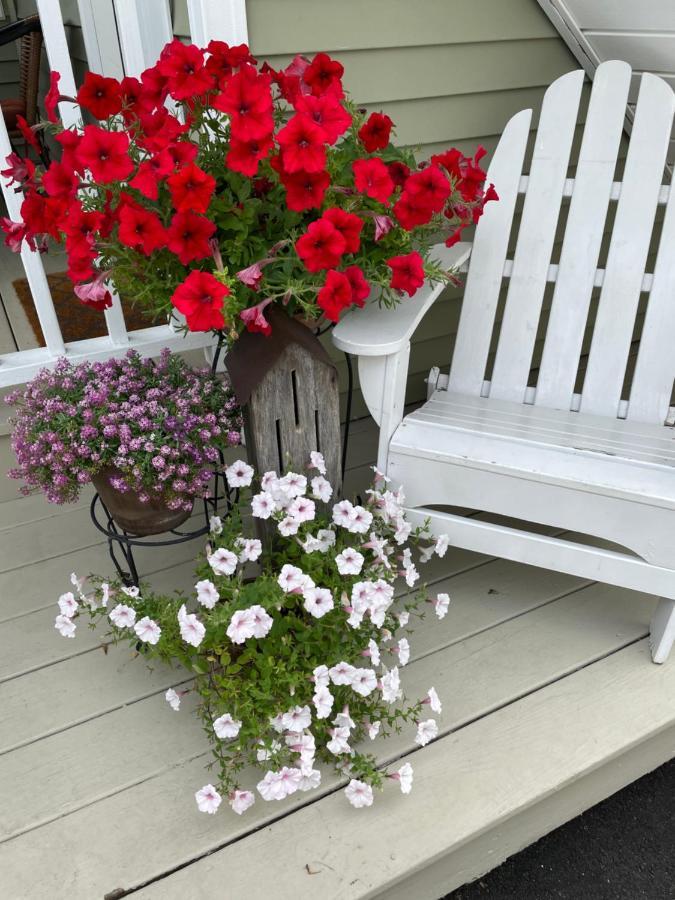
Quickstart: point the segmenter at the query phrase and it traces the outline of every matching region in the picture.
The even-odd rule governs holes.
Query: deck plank
[[[90,897],[115,888],[136,886],[244,834],[297,807],[297,796],[275,806],[258,803],[243,821],[227,814],[212,818],[198,815],[189,796],[204,780],[204,741],[196,722],[185,724],[171,713],[159,695],[7,754],[0,768],[1,794],[11,797],[16,785],[31,780],[35,800],[30,808],[0,800],[6,810],[5,835],[25,833],[0,846],[0,862],[12,896],[26,881],[26,861],[40,849],[41,868],[30,873],[31,897]],[[405,688],[413,697],[434,683],[445,703],[441,726],[446,734],[644,636],[653,599],[595,584],[410,663],[405,672]],[[412,734],[404,733],[375,746],[381,759],[391,759],[413,750]],[[154,834],[141,859],[135,850],[139,833]],[[64,855],[78,859],[66,883],[61,874]],[[106,832],[105,848],[95,848],[86,836]],[[397,809],[411,822],[406,801],[396,797]],[[329,775],[322,790],[334,790],[338,782]],[[85,747],[87,763],[71,769]],[[109,829],[108,822],[124,822],[124,828]]]

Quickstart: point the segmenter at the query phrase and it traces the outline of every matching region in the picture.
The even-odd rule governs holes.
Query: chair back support
[[[25,34],[20,40],[19,64],[20,74],[20,87],[21,99],[25,104],[27,122],[31,125],[37,121],[37,105],[39,86],[41,57],[43,42],[41,30],[37,30]]]
[[[675,190],[662,183],[675,112],[675,93],[665,81],[648,73],[642,76],[622,182],[615,181],[632,73],[626,63],[611,60],[597,67],[575,170],[570,172],[573,142],[578,129],[584,74],[581,70],[561,76],[545,93],[528,176],[523,173],[531,121],[531,111],[520,112],[508,123],[487,174],[499,192],[500,202],[489,205],[477,228],[449,381],[449,390],[563,409],[663,423],[667,415],[675,374],[672,343],[675,332]],[[547,284],[555,283],[535,390],[527,390]],[[649,295],[627,407],[621,400],[641,295]],[[580,401],[574,393],[594,289],[600,289]],[[484,382],[503,278],[509,280],[490,382]],[[656,264],[650,273],[647,264],[658,209],[664,212]],[[519,195],[525,195],[513,258],[506,258]],[[558,263],[551,263],[564,200],[570,200]],[[599,263],[610,211],[615,215],[604,268]]]

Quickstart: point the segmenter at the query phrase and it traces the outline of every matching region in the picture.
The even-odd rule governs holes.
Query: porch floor
[[[0,502],[0,885],[7,900],[47,900],[114,897],[301,900],[305,898],[438,898],[499,864],[506,857],[675,755],[675,660],[662,666],[651,665],[646,634],[656,598],[454,549],[423,573],[435,592],[448,591],[453,601],[442,623],[425,619],[412,638],[412,660],[402,674],[405,691],[415,697],[435,685],[443,702],[439,739],[423,749],[413,744],[414,728],[374,746],[382,762],[410,759],[416,775],[412,793],[404,798],[392,783],[370,809],[353,811],[341,793],[342,783],[325,773],[320,790],[271,805],[260,801],[241,819],[224,806],[215,817],[199,814],[191,794],[209,780],[206,740],[186,698],[180,713],[171,712],[162,695],[168,687],[187,680],[187,675],[158,666],[151,672],[125,648],[102,647],[101,636],[80,626],[75,640],[64,640],[52,629],[57,595],[68,589],[69,572],[110,572],[106,549],[89,522],[88,501],[61,510],[36,496]],[[139,557],[140,567],[158,587],[190,587],[195,544]],[[363,487],[374,451],[374,430],[366,421],[355,424],[348,488]]]

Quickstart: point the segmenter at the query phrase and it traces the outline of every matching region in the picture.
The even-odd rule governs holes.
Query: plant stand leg
[[[665,663],[675,639],[675,600],[665,598],[661,598],[653,616],[650,627],[650,646],[653,662],[658,664]]]

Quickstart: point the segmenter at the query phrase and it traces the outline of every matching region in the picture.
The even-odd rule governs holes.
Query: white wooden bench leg
[[[661,598],[653,616],[650,627],[650,646],[653,662],[658,664],[665,663],[675,639],[675,600],[665,598]]]

